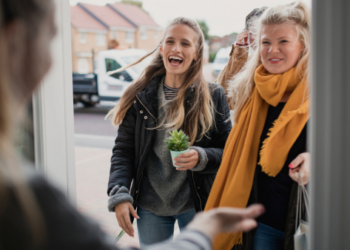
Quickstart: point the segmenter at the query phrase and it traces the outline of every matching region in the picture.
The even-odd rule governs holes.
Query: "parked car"
[[[100,101],[116,101],[120,99],[128,86],[139,77],[142,72],[150,62],[151,58],[149,57],[143,61],[136,65],[121,72],[110,75],[107,74],[107,72],[116,70],[120,68],[128,65],[134,62],[146,54],[147,51],[139,49],[127,49],[125,50],[108,50],[99,52],[97,60],[98,64],[97,74],[93,73],[89,74],[79,74],[73,73],[73,95],[74,103],[81,102],[87,107],[95,105]]]
[[[231,47],[228,47],[219,49],[216,55],[212,65],[213,75],[216,79],[227,64],[229,60],[229,56],[231,49]]]

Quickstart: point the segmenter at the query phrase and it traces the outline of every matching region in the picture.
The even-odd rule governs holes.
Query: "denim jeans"
[[[285,233],[281,231],[266,225],[262,223],[258,223],[258,225],[254,238],[254,250],[283,250],[284,248],[284,243]]]
[[[141,248],[147,245],[157,243],[168,239],[172,237],[174,232],[174,228],[175,222],[177,219],[180,230],[182,230],[193,218],[196,213],[194,209],[182,214],[177,215],[173,216],[158,216],[150,212],[138,207],[137,212],[140,218],[137,221],[137,225],[139,237],[140,244]]]

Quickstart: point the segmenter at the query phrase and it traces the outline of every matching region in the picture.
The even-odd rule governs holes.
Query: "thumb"
[[[135,210],[131,204],[129,204],[129,209],[132,216],[138,219],[140,219],[140,218]]]

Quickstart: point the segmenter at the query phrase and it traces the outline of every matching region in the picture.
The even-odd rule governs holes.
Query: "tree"
[[[135,0],[122,0],[121,2],[123,3],[135,5],[139,7],[140,8],[142,8],[143,3],[141,1]]]
[[[209,33],[209,28],[205,20],[197,20],[198,23],[204,35],[205,40],[208,40],[210,38]]]

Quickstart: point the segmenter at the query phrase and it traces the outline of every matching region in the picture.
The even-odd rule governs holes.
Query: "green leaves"
[[[183,151],[189,148],[189,141],[188,143],[189,138],[181,129],[178,133],[177,129],[169,132],[170,136],[165,141],[167,145],[167,149],[171,151]]]

